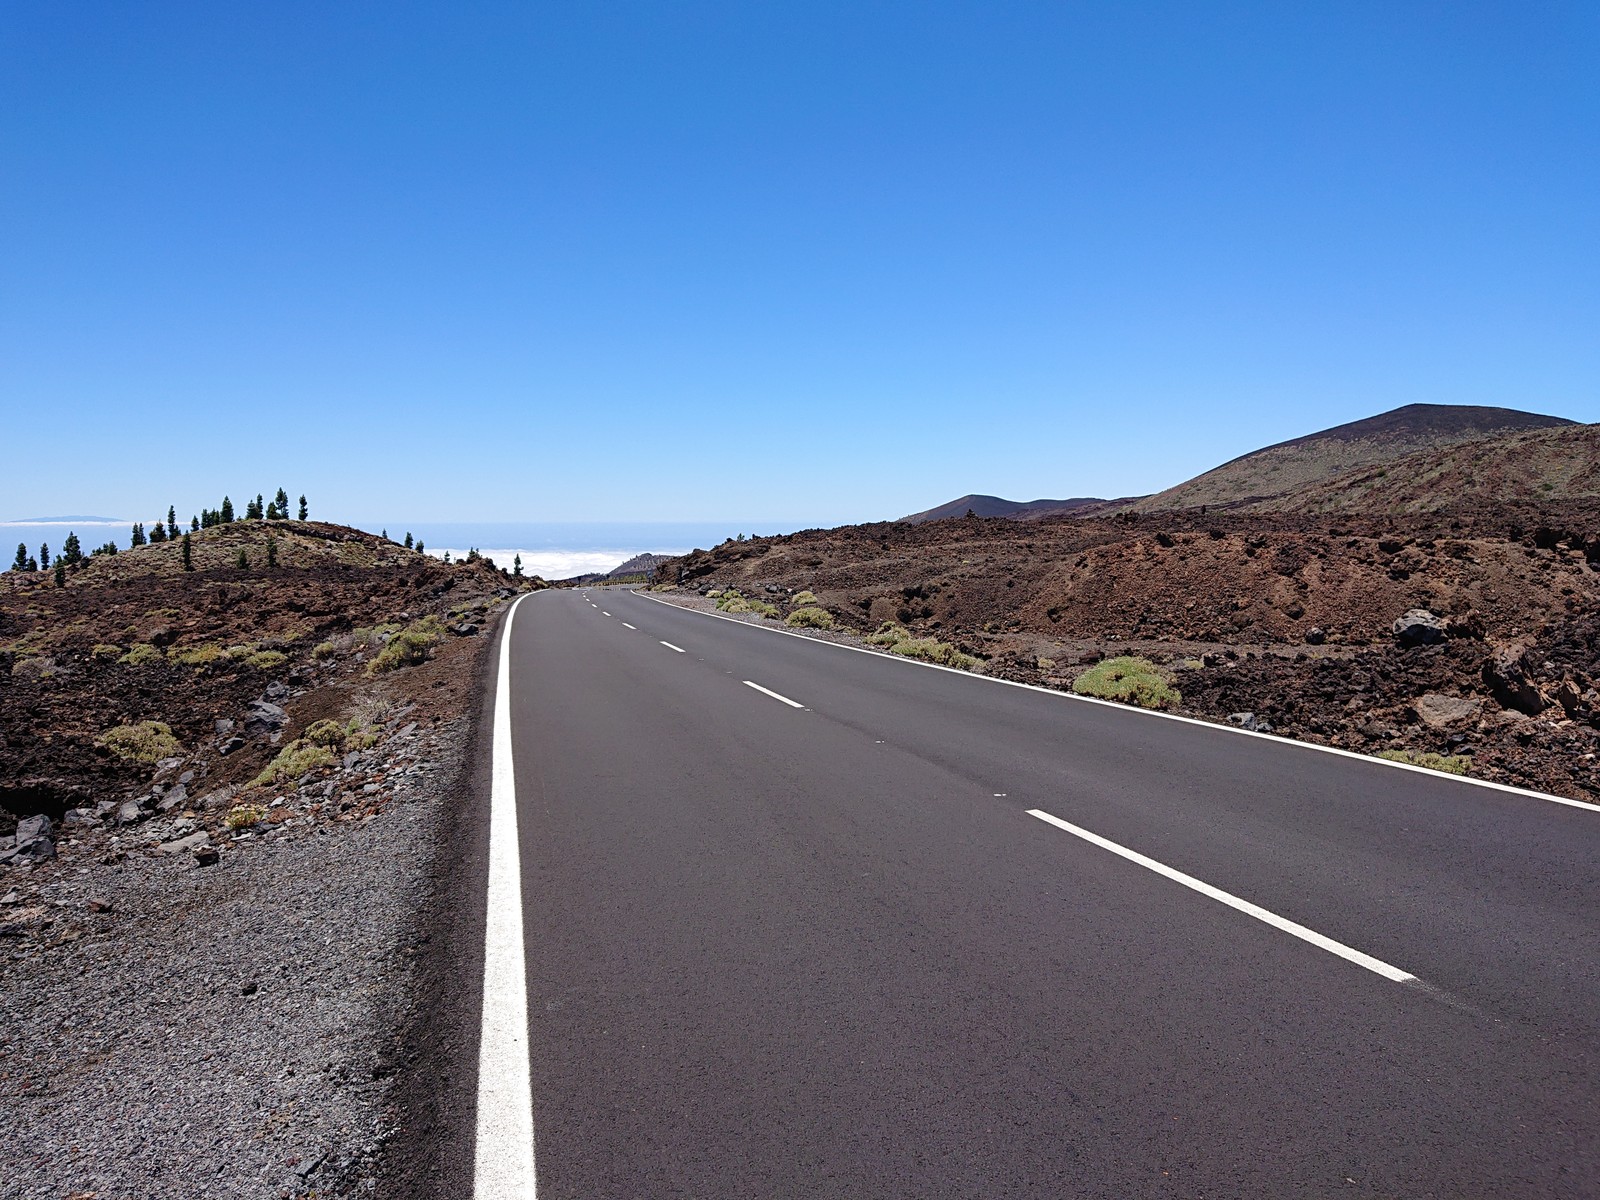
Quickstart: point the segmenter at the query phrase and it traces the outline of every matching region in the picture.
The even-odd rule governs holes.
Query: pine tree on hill
[[[141,523],[135,522],[132,526],[130,537],[130,547],[137,547],[146,544],[146,540],[144,530]]]
[[[55,566],[54,573],[54,578],[55,586],[59,588],[64,588],[66,584],[66,572],[64,563],[58,560]]]
[[[419,539],[416,543],[415,549],[418,554],[424,553],[425,549],[423,541]]]
[[[20,572],[27,568],[28,557],[27,550],[25,543],[19,543],[16,556],[11,570]]]
[[[238,553],[236,564],[237,568],[241,570],[247,570],[249,567],[249,560],[245,549],[241,547]]]
[[[259,493],[254,501],[247,502],[245,517],[248,520],[256,520],[263,519],[264,515],[263,498]]]
[[[167,526],[168,540],[175,540],[179,534],[176,516],[175,506],[169,506],[169,511],[167,519]]]
[[[47,544],[41,544],[39,552],[39,559],[42,565],[42,569],[46,570],[50,569],[51,561],[50,553]]]
[[[183,569],[188,572],[193,570],[191,539],[190,533],[185,532],[182,537],[182,557]]]
[[[306,496],[303,494],[299,497],[298,506],[298,520],[303,521],[308,520],[308,508]]]
[[[514,576],[521,577],[523,573],[523,567],[520,552],[514,557],[513,572]]]
[[[40,569],[36,560],[31,556],[29,556],[26,566],[26,570],[30,572],[36,572]]]
[[[199,516],[192,516],[190,531],[193,532],[198,532],[201,528],[201,522]]]
[[[58,559],[58,563],[63,560],[69,565],[75,565],[83,560],[80,542],[75,532],[70,531],[62,547],[62,552]]]
[[[266,566],[274,569],[277,565],[277,539],[270,535],[266,538]]]
[[[412,549],[414,545],[412,534],[408,531],[404,537],[403,545],[408,549]]]
[[[148,536],[150,544],[155,544],[162,543],[168,540],[165,526],[159,520],[152,523]]]
[[[274,505],[277,515],[277,519],[288,519],[289,497],[281,486],[277,491],[274,501]]]
[[[230,498],[225,495],[219,514],[219,523],[224,524],[230,524],[234,522],[235,518],[234,509]]]

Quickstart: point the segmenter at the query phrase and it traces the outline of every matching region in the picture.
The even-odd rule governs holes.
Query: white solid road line
[[[608,612],[602,610],[602,615],[609,617],[613,615]]]
[[[519,598],[507,613],[501,641],[494,711],[490,830],[473,1195],[478,1200],[533,1200],[536,1194],[523,921],[510,709],[511,635],[516,612],[526,596]]]
[[[758,691],[791,707],[804,709],[804,705],[749,680],[744,680],[744,684]]]
[[[659,643],[669,649],[679,653],[686,653],[683,649],[666,641],[662,641]]]
[[[1188,875],[1077,826],[1037,809],[1029,809],[1030,815],[1267,924],[1375,973],[1391,981],[1401,983],[1416,982],[1415,976]]]
[[[637,631],[636,627],[626,622],[622,622],[623,627],[632,630]]]

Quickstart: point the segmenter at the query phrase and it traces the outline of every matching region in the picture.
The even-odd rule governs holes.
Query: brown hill
[[[1419,452],[1434,451],[1495,435],[1570,426],[1574,423],[1562,418],[1497,407],[1415,404],[1270,446],[1242,456],[1180,484],[1127,506],[1134,511],[1149,512],[1206,506],[1231,506],[1275,499],[1368,468],[1378,467]]]
[[[1251,507],[1263,510],[1309,514],[1363,514],[1393,516],[1409,513],[1435,512],[1464,505],[1540,504],[1546,501],[1600,499],[1600,425],[1574,425],[1502,435],[1412,454],[1382,466],[1365,468]]]

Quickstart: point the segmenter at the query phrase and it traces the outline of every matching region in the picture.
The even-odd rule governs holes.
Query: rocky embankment
[[[409,979],[424,938],[435,854],[469,787],[467,761],[489,637],[514,583],[481,563],[448,566],[355,531],[293,522],[275,529],[275,570],[175,566],[176,547],[150,547],[82,565],[60,588],[47,579],[0,575],[0,630],[10,636],[0,667],[0,960],[0,1197],[380,1195],[388,1142],[402,1125],[396,1090],[416,1013]],[[258,521],[209,533],[257,551],[265,530]],[[238,558],[232,544],[208,546],[213,564]]]
[[[839,630],[864,638],[889,625],[915,638],[938,638],[998,677],[1066,689],[1103,658],[1135,655],[1155,663],[1181,694],[1177,712],[1366,752],[1436,762],[1471,775],[1600,802],[1600,504],[1565,502],[1542,505],[1477,505],[1414,514],[1324,517],[1288,514],[1183,512],[1018,522],[972,518],[920,524],[884,523],[730,542],[668,562],[655,573],[656,585],[698,595],[734,586],[752,597],[811,590]]]

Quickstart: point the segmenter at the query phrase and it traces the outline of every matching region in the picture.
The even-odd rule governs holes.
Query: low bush
[[[304,739],[316,745],[326,746],[331,748],[338,747],[344,739],[346,732],[345,726],[334,720],[324,719],[314,723],[305,730]]]
[[[163,656],[160,650],[150,643],[139,643],[132,646],[118,661],[124,664],[132,666],[142,666],[163,661]]]
[[[1390,750],[1380,752],[1377,757],[1387,760],[1426,768],[1458,775],[1466,775],[1471,764],[1471,758],[1464,756],[1451,756],[1434,753],[1405,750]]]
[[[877,631],[867,637],[868,643],[888,649],[892,653],[905,657],[966,670],[976,669],[980,664],[980,660],[934,638],[919,638],[895,622],[884,622]]]
[[[748,600],[747,604],[748,610],[765,618],[776,619],[780,613],[776,605],[756,600]]]
[[[826,610],[819,607],[804,607],[792,611],[784,621],[786,626],[812,628],[826,630],[832,629],[835,623],[831,614]]]
[[[122,655],[123,651],[120,645],[102,643],[94,645],[91,652],[93,657],[100,660],[116,659]]]
[[[266,808],[259,805],[246,804],[232,807],[224,818],[224,823],[228,829],[233,830],[243,829],[256,824],[265,819],[267,812]]]
[[[806,589],[790,597],[790,604],[796,607],[815,606],[820,605],[820,601],[812,590]]]
[[[251,668],[261,670],[271,670],[277,668],[287,661],[287,657],[284,653],[274,650],[261,650],[250,654],[244,658],[245,665]]]
[[[437,644],[443,632],[442,626],[436,617],[428,616],[391,635],[383,648],[367,666],[367,675],[376,675],[419,664],[430,658],[433,646]]]
[[[313,648],[312,653],[313,658],[320,659],[332,658],[337,652],[337,647],[333,641],[324,641],[319,643]]]
[[[154,721],[146,721],[135,724],[116,726],[101,737],[101,743],[118,759],[143,765],[152,765],[162,759],[181,754],[182,748],[168,724]]]
[[[229,656],[227,650],[217,643],[204,643],[196,646],[181,648],[173,647],[168,650],[167,655],[169,661],[186,666],[204,667]]]
[[[1181,702],[1181,694],[1171,686],[1171,680],[1148,660],[1138,657],[1123,656],[1104,660],[1077,677],[1071,688],[1076,694],[1137,705],[1145,708],[1161,710],[1171,708]]]
[[[284,781],[293,781],[314,770],[335,765],[336,760],[332,752],[324,745],[318,745],[302,740],[297,740],[286,745],[252,782],[252,786],[265,786]]]

